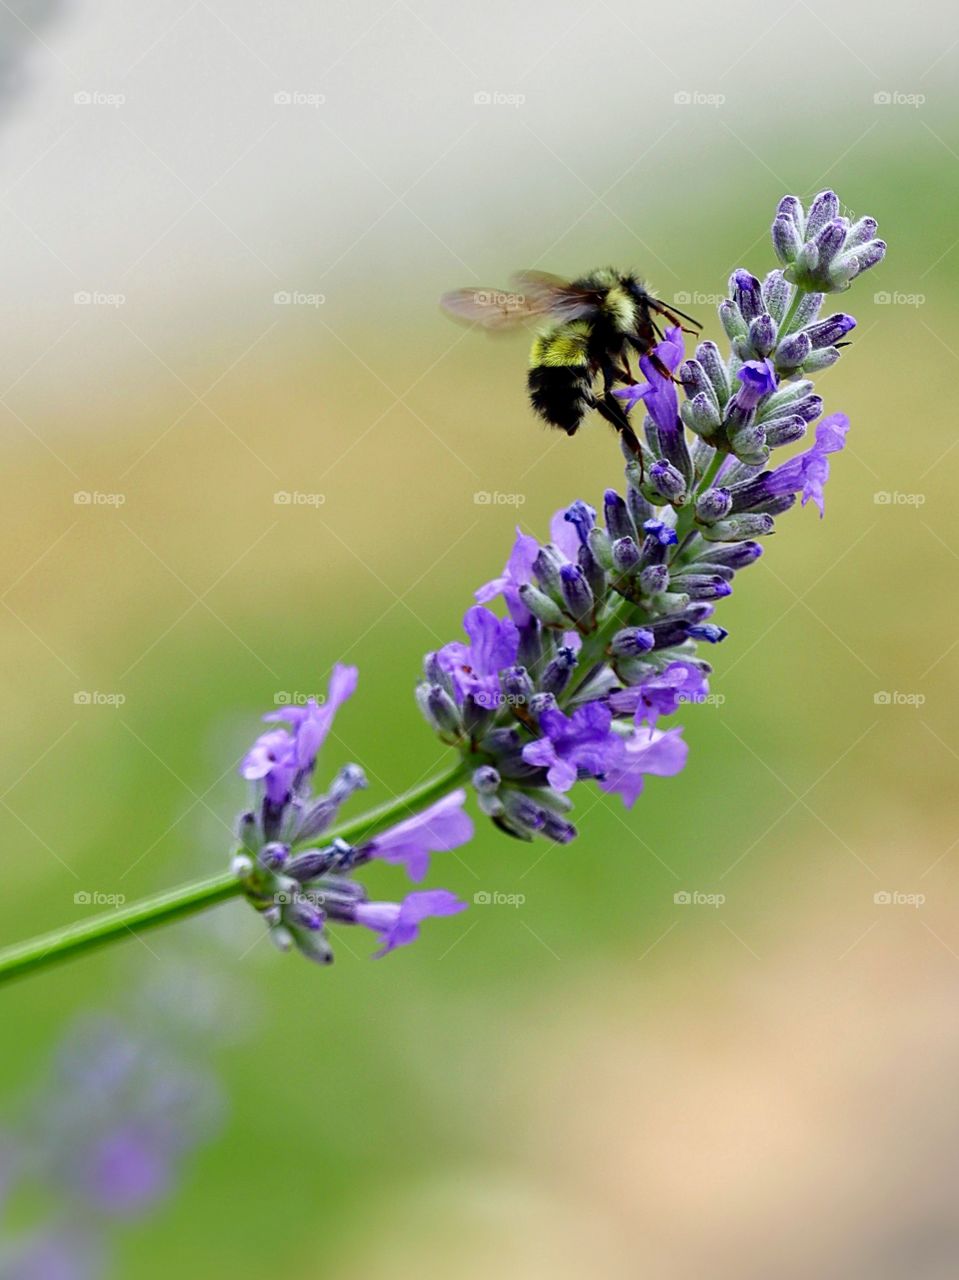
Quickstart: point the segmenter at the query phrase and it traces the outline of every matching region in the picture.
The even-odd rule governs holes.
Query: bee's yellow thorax
[[[603,308],[612,321],[615,328],[621,333],[633,332],[636,327],[636,303],[632,296],[621,287],[616,286],[608,290],[603,303]]]

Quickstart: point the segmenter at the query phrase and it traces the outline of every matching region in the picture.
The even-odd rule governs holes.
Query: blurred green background
[[[303,1277],[500,1276],[949,1276],[959,1256],[949,1185],[956,1172],[959,957],[955,591],[959,575],[956,424],[959,151],[956,13],[944,3],[882,19],[865,3],[707,6],[649,14],[619,3],[454,7],[418,0],[341,9],[182,0],[132,15],[117,3],[21,6],[5,23],[11,66],[0,165],[4,289],[2,623],[4,687],[0,827],[6,867],[0,936],[7,942],[84,916],[77,891],[139,896],[222,868],[243,790],[234,766],[279,692],[321,691],[334,660],[358,663],[362,680],[326,748],[325,767],[362,762],[376,803],[444,762],[410,695],[423,652],[456,636],[473,588],[500,569],[517,523],[542,533],[554,508],[621,480],[616,441],[600,424],[558,441],[534,424],[523,402],[525,342],[463,333],[437,314],[438,293],[533,265],[570,275],[604,262],[635,266],[721,336],[714,309],[732,267],[771,268],[767,228],[779,196],[834,186],[852,213],[877,216],[890,257],[839,302],[860,319],[850,351],[819,382],[828,407],[851,415],[850,447],[834,461],[825,521],[794,511],[720,612],[732,635],[715,653],[714,704],[683,715],[691,758],[680,778],[653,781],[631,815],[606,797],[578,798],[579,841],[565,849],[509,842],[484,825],[469,848],[435,860],[430,884],[526,897],[432,926],[417,946],[374,965],[364,940],[340,935],[332,972],[274,954],[241,903],[4,989],[1,1085],[12,1109],[78,1009],[127,1010],[151,976],[184,954],[225,992],[207,1047],[231,1099],[225,1131],[191,1163],[176,1197],[117,1238],[115,1276]],[[402,891],[400,871],[380,867],[369,878],[377,893]],[[726,895],[721,908],[673,903],[682,890]],[[122,706],[76,703],[77,692],[122,694]],[[321,505],[275,503],[276,492],[323,495]],[[875,894],[922,895],[920,907],[875,901]]]

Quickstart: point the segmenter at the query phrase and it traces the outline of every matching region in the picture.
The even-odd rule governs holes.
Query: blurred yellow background
[[[115,1276],[394,1278],[409,1276],[948,1277],[959,1263],[951,1190],[956,1171],[959,959],[955,590],[959,575],[954,393],[959,361],[957,20],[944,3],[882,17],[866,3],[708,6],[642,11],[618,1],[458,7],[422,0],[328,8],[180,0],[140,10],[85,2],[8,9],[8,109],[0,139],[4,346],[0,361],[4,488],[0,566],[5,726],[0,794],[4,942],[83,917],[75,893],[142,895],[223,868],[243,790],[234,766],[279,692],[321,691],[336,659],[360,665],[360,692],[339,718],[323,763],[361,762],[376,802],[424,777],[444,759],[411,699],[422,653],[456,636],[474,587],[500,570],[516,523],[542,533],[554,508],[621,482],[617,443],[601,424],[557,441],[534,423],[524,403],[525,341],[465,334],[438,315],[438,293],[535,265],[569,276],[604,262],[636,267],[721,337],[714,310],[732,268],[774,266],[767,230],[778,198],[834,186],[851,212],[877,216],[889,258],[837,302],[860,320],[844,359],[818,381],[828,408],[851,416],[850,446],[834,462],[822,524],[812,508],[791,513],[717,618],[732,634],[711,656],[720,702],[684,713],[691,758],[680,778],[653,781],[631,815],[603,795],[578,800],[579,841],[567,849],[508,841],[483,825],[473,845],[435,861],[430,884],[525,897],[521,907],[479,906],[381,964],[341,931],[331,973],[273,953],[240,903],[4,989],[3,1091],[12,1101],[41,1067],[73,1013],[90,1006],[122,1011],[153,970],[185,952],[229,990],[219,1017],[233,1043],[218,1059],[232,1115],[166,1207],[119,1237]],[[370,881],[384,895],[402,888],[400,872],[380,867]],[[721,907],[674,902],[681,892],[724,895]]]

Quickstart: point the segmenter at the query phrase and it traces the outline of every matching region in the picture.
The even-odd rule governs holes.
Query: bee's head
[[[638,277],[633,273],[626,273],[620,276],[620,281],[623,288],[637,303],[647,303],[651,296],[649,292]]]

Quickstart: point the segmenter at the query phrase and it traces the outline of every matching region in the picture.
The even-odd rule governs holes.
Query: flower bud
[[[762,284],[762,296],[765,309],[777,324],[781,323],[787,311],[793,290],[786,280],[781,270],[775,269],[768,273]]]
[[[745,338],[747,334],[747,325],[736,303],[727,299],[720,304],[718,311],[720,321],[727,336],[731,342],[738,338]]]
[[[620,575],[627,574],[637,567],[640,561],[640,551],[635,541],[630,536],[619,540],[612,546],[613,558],[613,567],[615,572]]]
[[[604,516],[607,532],[612,542],[625,537],[636,538],[636,530],[626,504],[622,497],[614,489],[607,489],[604,495]]]
[[[747,541],[710,549],[702,552],[699,557],[700,561],[717,566],[727,566],[735,570],[739,570],[755,562],[763,553],[762,545],[755,542]]]
[[[833,345],[839,341],[856,326],[856,318],[844,313],[837,313],[806,328],[804,332],[813,348],[820,348]]]
[[[745,269],[740,268],[734,271],[729,281],[729,289],[733,300],[736,304],[742,317],[747,323],[757,318],[764,311],[760,284],[759,280]]]
[[[670,580],[669,568],[664,564],[652,564],[646,566],[639,575],[639,584],[641,592],[645,595],[658,595],[664,592],[669,588]]]
[[[812,347],[811,341],[807,333],[803,331],[789,335],[779,344],[774,356],[774,364],[777,371],[781,373],[790,373],[800,368],[808,357]]]
[[[710,600],[724,598],[732,593],[732,588],[729,582],[722,576],[718,574],[701,575],[686,572],[681,576],[673,579],[672,584],[673,588],[686,594],[692,600]]]
[[[685,500],[686,492],[686,480],[680,471],[668,461],[658,460],[651,465],[648,475],[650,487],[669,502],[678,504]]]
[[[763,513],[744,513],[732,516],[702,530],[702,536],[709,541],[724,542],[737,542],[771,534],[774,529],[774,522],[770,515]]]
[[[695,508],[697,521],[701,523],[710,524],[722,519],[729,514],[732,504],[728,489],[720,487],[708,489],[697,499]]]
[[[558,697],[566,687],[577,665],[577,658],[575,650],[566,646],[561,646],[554,657],[547,665],[540,680],[540,687],[543,693],[548,693]]]
[[[555,626],[562,625],[564,621],[562,612],[556,603],[541,591],[530,584],[524,583],[518,588],[518,594],[522,602],[532,615],[548,626]]]
[[[728,369],[717,345],[709,340],[699,344],[696,349],[696,359],[704,371],[711,385],[720,409],[724,406],[731,393],[731,388]]]
[[[588,623],[592,618],[595,602],[586,578],[578,565],[565,564],[560,571],[561,589],[566,609],[570,617],[579,624]]]
[[[805,436],[807,429],[807,424],[801,416],[796,415],[776,419],[763,424],[766,438],[766,443],[769,448],[775,448],[794,443]]]
[[[835,364],[841,356],[841,351],[836,347],[826,347],[812,352],[804,364],[804,371],[813,372],[818,372]]]
[[[680,408],[680,416],[685,425],[698,435],[709,437],[714,436],[721,426],[720,411],[714,397],[704,392],[697,392],[692,398],[684,402]]]
[[[647,628],[634,627],[621,630],[614,635],[609,646],[609,651],[613,656],[622,657],[637,657],[647,653],[653,649],[655,641],[654,633]]]
[[[472,783],[476,791],[482,795],[490,795],[497,791],[501,782],[500,776],[496,769],[487,765],[476,769],[472,775]]]
[[[760,359],[764,358],[772,352],[776,345],[777,331],[777,324],[770,315],[763,313],[752,320],[749,327],[748,342],[751,349]]]

